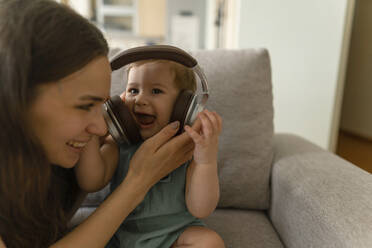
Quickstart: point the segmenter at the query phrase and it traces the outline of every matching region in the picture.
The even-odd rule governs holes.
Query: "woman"
[[[107,129],[102,114],[101,105],[109,96],[111,70],[107,58],[108,46],[100,31],[87,21],[69,8],[47,0],[0,0],[0,159],[0,247],[104,247],[119,226],[130,212],[140,203],[151,186],[171,171],[191,158],[193,147],[191,139],[185,134],[172,138],[177,131],[178,125],[174,123],[166,127],[157,135],[147,140],[136,153],[131,161],[128,175],[121,184],[89,218],[69,233],[66,225],[81,200],[79,187],[74,172],[74,168],[86,144],[96,137],[106,135]]]

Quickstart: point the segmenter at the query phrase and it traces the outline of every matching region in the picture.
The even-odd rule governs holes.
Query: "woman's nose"
[[[90,124],[88,125],[87,130],[90,134],[93,134],[98,136],[102,136],[106,135],[108,130],[107,127],[106,123],[104,119],[103,113],[104,112],[100,111],[94,117]]]

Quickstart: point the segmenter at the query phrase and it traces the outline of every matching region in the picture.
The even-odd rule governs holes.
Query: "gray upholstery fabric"
[[[362,248],[372,247],[372,175],[328,152],[296,136],[283,134],[275,136],[275,160],[272,173],[272,203],[270,213],[271,219],[287,248],[294,247],[298,248],[305,247],[335,247],[339,248],[354,247]]]
[[[82,204],[83,207],[87,207],[91,206],[92,207],[97,207],[106,197],[109,194],[110,190],[110,184],[109,184],[101,190],[93,193],[88,193],[83,203]]]
[[[70,221],[68,226],[72,228],[75,227],[82,222],[90,215],[94,212],[96,208],[100,203],[101,201],[100,202],[96,202],[97,206],[84,206],[80,207],[74,215],[72,219]]]
[[[219,207],[232,207],[250,209],[267,209],[269,205],[269,180],[272,160],[273,114],[270,61],[268,53],[265,49],[246,49],[244,50],[222,50],[198,51],[192,53],[204,71],[208,80],[210,91],[210,98],[207,105],[209,109],[216,111],[223,117],[223,129],[220,139],[219,160],[218,158],[221,194]]]
[[[216,231],[223,239],[227,248],[280,248],[284,247],[281,242],[277,234],[266,215],[263,211],[231,210],[233,209],[218,209],[210,216],[204,220],[208,227]]]

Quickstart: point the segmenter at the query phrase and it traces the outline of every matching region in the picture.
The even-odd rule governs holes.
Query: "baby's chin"
[[[145,140],[149,138],[150,138],[155,135],[163,129],[164,127],[160,128],[155,129],[157,130],[148,130],[140,129],[140,134],[143,140]]]
[[[143,140],[148,140],[146,139],[150,138],[156,134],[158,132],[150,132],[147,130],[140,130],[140,134]]]

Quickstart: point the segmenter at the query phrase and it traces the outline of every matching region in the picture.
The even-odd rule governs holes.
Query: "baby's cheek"
[[[129,108],[131,108],[134,104],[134,99],[132,97],[125,95],[124,97],[124,101],[123,99],[125,105]]]
[[[171,119],[171,116],[172,112],[171,112],[167,115],[166,120],[164,126],[165,126],[170,123]]]

